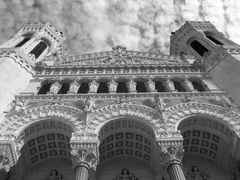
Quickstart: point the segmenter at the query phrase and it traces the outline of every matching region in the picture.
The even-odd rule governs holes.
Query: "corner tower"
[[[0,93],[0,115],[9,103],[13,100],[15,95],[22,91],[27,85],[32,77],[35,73],[36,64],[44,59],[44,57],[52,55],[63,55],[65,50],[65,39],[62,33],[58,31],[52,26],[48,23],[44,24],[38,23],[28,23],[20,29],[16,35],[12,37],[9,41],[0,46],[0,80],[1,84]]]
[[[235,99],[237,104],[240,105],[240,70],[240,46],[227,38],[226,38],[224,34],[220,32],[209,22],[188,21],[177,31],[172,33],[171,38],[170,54],[172,55],[189,56],[187,55],[193,56],[197,59],[197,61],[204,65],[207,72],[212,78],[217,85],[222,89],[227,90]]]

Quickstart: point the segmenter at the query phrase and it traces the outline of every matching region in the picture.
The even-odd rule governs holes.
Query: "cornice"
[[[22,94],[15,96],[17,99],[29,101],[35,101],[39,102],[44,101],[51,101],[57,98],[61,99],[61,101],[66,100],[70,100],[68,101],[75,100],[79,100],[83,99],[84,100],[89,97],[96,99],[117,99],[122,98],[133,99],[137,99],[141,98],[144,99],[149,98],[153,98],[157,95],[158,95],[163,98],[185,98],[186,96],[193,97],[215,97],[219,95],[225,95],[229,94],[225,91],[208,91],[204,92],[156,92],[136,93],[107,93],[99,94],[101,93],[91,94],[58,94],[54,95],[54,98],[52,94],[36,95],[26,95]]]

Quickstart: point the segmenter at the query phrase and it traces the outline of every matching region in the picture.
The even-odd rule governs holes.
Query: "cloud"
[[[0,43],[4,43],[8,39],[26,22],[49,22],[60,30],[63,31],[67,39],[68,49],[69,52],[83,53],[110,50],[112,46],[122,45],[130,49],[145,51],[151,51],[155,52],[168,53],[169,47],[170,32],[174,31],[178,28],[187,20],[209,20],[221,31],[225,33],[229,38],[240,44],[240,32],[239,34],[240,18],[239,6],[238,0],[180,0],[95,0],[4,0],[0,0]]]

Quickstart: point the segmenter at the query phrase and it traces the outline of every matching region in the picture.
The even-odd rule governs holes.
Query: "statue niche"
[[[124,168],[123,170],[122,168],[121,174],[118,174],[114,180],[139,180],[132,174],[128,172],[130,171],[126,168]]]
[[[192,165],[191,171],[187,173],[186,180],[208,180],[210,179],[210,175],[207,174],[201,170],[200,169],[198,166],[194,165],[193,167]]]
[[[62,174],[61,174],[57,171],[59,170],[53,169],[49,172],[51,173],[43,180],[64,180]]]

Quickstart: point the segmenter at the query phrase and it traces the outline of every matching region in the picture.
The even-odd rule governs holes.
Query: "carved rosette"
[[[75,149],[72,149],[71,153],[72,155],[72,159],[73,167],[74,169],[78,167],[86,167],[88,169],[92,168],[95,169],[96,167],[97,161],[96,150],[92,148],[79,148]]]
[[[184,150],[182,145],[169,145],[171,146],[162,147],[162,152],[161,152],[163,156],[164,160],[164,161],[166,164],[167,169],[168,167],[174,164],[177,164],[182,165],[182,158],[184,154]]]

